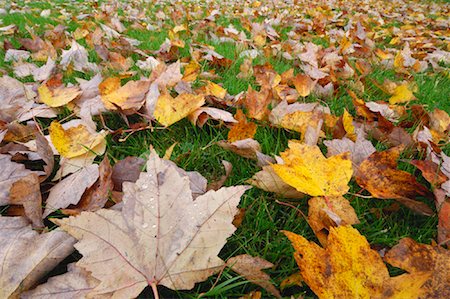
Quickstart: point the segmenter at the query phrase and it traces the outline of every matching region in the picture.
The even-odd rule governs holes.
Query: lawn
[[[52,30],[59,25],[65,26],[63,37],[54,40],[67,39],[63,48],[56,49],[58,62],[62,50],[69,48],[75,34],[87,30],[76,41],[87,49],[89,61],[99,65],[103,79],[122,75],[122,83],[150,77],[153,71],[139,68],[136,62],[144,59],[143,53],[157,58],[168,65],[177,61],[182,61],[182,72],[186,73],[186,65],[197,55],[201,71],[213,75],[211,81],[222,86],[230,97],[248,92],[249,86],[258,91],[263,89],[253,74],[247,77],[239,76],[248,59],[240,54],[249,50],[258,50],[258,55],[250,61],[252,66],[271,66],[279,76],[292,68],[295,75],[303,73],[303,63],[299,56],[308,42],[317,45],[321,55],[335,51],[344,57],[340,63],[346,63],[354,72],[349,77],[321,78],[317,84],[333,83],[334,91],[328,95],[311,94],[298,98],[297,102],[317,102],[330,109],[330,114],[341,117],[346,110],[356,119],[360,119],[349,90],[355,92],[364,102],[381,101],[388,102],[392,95],[385,91],[385,81],[407,82],[414,92],[414,101],[398,104],[407,108],[400,121],[412,123],[404,129],[411,135],[423,125],[411,111],[412,105],[421,105],[430,113],[436,108],[450,113],[450,78],[448,68],[450,46],[448,36],[450,6],[443,1],[354,1],[192,1],[118,1],[107,8],[107,1],[56,1],[51,2],[18,1],[6,2],[6,12],[0,15],[0,27],[17,26],[13,34],[0,33],[2,48],[21,49],[21,39],[36,36],[50,40]],[[152,145],[160,157],[176,142],[170,159],[183,170],[199,172],[210,181],[217,181],[225,173],[221,160],[229,161],[234,166],[224,186],[243,185],[261,169],[255,160],[245,158],[218,145],[217,141],[226,140],[231,126],[211,119],[201,128],[185,118],[165,128],[153,121],[153,128],[132,130],[147,121],[140,112],[124,116],[116,111],[108,111],[94,118],[98,131],[108,128],[105,154],[113,164],[129,156],[147,158]],[[319,242],[304,216],[308,214],[308,198],[291,199],[253,187],[243,195],[239,207],[246,210],[243,221],[218,254],[224,260],[240,254],[247,254],[265,259],[275,265],[266,271],[278,289],[283,280],[299,271],[293,256],[294,251],[289,240],[279,231],[286,230],[301,235],[310,241]],[[389,249],[406,236],[420,243],[430,244],[437,239],[438,212],[432,200],[420,198],[436,212],[431,216],[420,215],[391,199],[374,198],[352,179],[349,184],[350,190],[343,196],[350,202],[358,217],[360,223],[353,225],[367,240],[373,249],[381,251]],[[261,291],[263,299],[271,296],[264,290],[227,268],[187,291],[176,291],[158,286],[160,298],[237,298],[254,291]],[[258,125],[254,138],[261,146],[261,153],[275,157],[288,148],[288,141],[303,138],[301,133],[271,124],[267,119],[247,119]],[[425,56],[440,49],[447,56],[434,65],[428,64],[420,70],[395,64],[394,59],[407,43],[412,50],[412,59],[426,62]],[[398,168],[414,175],[419,182],[431,190],[432,186],[409,161],[424,158],[422,152],[410,148],[402,153]],[[99,28],[101,23],[120,31],[119,37],[113,37],[102,50],[94,47],[88,34]],[[58,67],[56,72],[63,74],[63,83],[78,85],[77,78],[88,80],[94,77],[95,71],[80,71]],[[45,135],[52,120],[57,119],[62,123],[79,118],[70,106],[58,109],[58,117],[50,119],[36,118]],[[281,290],[283,298],[316,298],[314,292],[305,283]],[[0,50],[0,71],[23,82],[35,83],[32,76],[17,78],[13,61],[4,62],[6,50]],[[121,59],[114,68],[100,57],[103,51],[114,51],[131,60],[131,65],[125,69]],[[202,58],[197,49],[209,47],[230,61],[222,66]],[[82,256],[76,251],[49,275],[62,274],[68,261],[77,261]],[[348,43],[374,46],[363,51],[356,46],[354,51],[345,51],[345,42],[339,32],[347,34]],[[445,136],[438,145],[446,155],[450,155],[449,131],[444,131]],[[167,39],[173,44],[182,41],[184,46],[172,46],[173,52],[165,53],[158,51]],[[368,137],[379,152],[391,147],[385,142]],[[355,27],[358,22],[363,26],[367,40],[357,40]],[[220,103],[216,106],[235,114],[237,106],[210,101],[208,105]],[[318,144],[323,152],[327,150],[321,141],[334,138],[330,132],[325,132]],[[190,83],[194,89],[203,87],[206,80],[198,78]],[[152,290],[148,285],[139,298],[152,298]],[[124,45],[124,37],[140,42],[137,46]],[[406,271],[389,266],[390,275],[398,275]],[[383,59],[373,53],[377,48],[390,57]],[[56,211],[49,217],[64,218],[62,212]],[[121,30],[110,21],[116,19],[124,26]],[[357,65],[362,62],[368,63],[366,73]],[[263,31],[264,42],[254,38]],[[46,62],[29,59],[39,67]],[[94,163],[100,163],[104,156],[97,156]],[[46,220],[45,224],[54,229],[54,224]],[[49,180],[45,183],[48,189],[52,184]],[[48,16],[40,14],[48,9]],[[185,26],[176,32],[176,26]],[[2,214],[9,215],[6,207]]]

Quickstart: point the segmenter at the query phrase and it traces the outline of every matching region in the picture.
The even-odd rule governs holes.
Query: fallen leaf
[[[64,232],[57,230],[40,234],[33,230],[26,219],[22,217],[5,217],[0,216],[0,257],[2,261],[2,266],[0,269],[0,298],[18,298],[20,294],[33,286],[69,255],[73,252],[74,239]]]
[[[408,162],[416,167],[421,171],[423,176],[431,185],[435,186],[439,186],[448,180],[447,176],[443,174],[441,170],[439,169],[439,165],[435,164],[433,161],[427,160],[410,160]]]
[[[55,164],[54,158],[53,151],[48,142],[46,138],[40,134],[36,134],[36,150],[40,157],[41,157],[45,164],[43,167],[45,174],[45,176],[41,176],[40,179],[41,182],[45,181],[52,173],[54,168],[54,162]]]
[[[120,87],[120,79],[119,81],[119,85],[117,85],[117,80],[112,81],[106,81],[111,85],[106,85],[104,80],[102,83],[103,88],[100,87],[101,99],[105,107],[110,110],[116,110],[119,108],[124,111],[136,111],[140,109],[144,103],[146,94],[149,90],[150,86],[150,80],[129,81],[124,85]]]
[[[377,151],[376,150],[372,143],[361,136],[358,136],[355,142],[345,137],[340,139],[327,140],[323,142],[327,147],[327,157],[334,156],[346,152],[350,152],[352,162],[353,170],[354,170],[353,174],[356,174],[356,171],[361,163],[368,157],[373,153]]]
[[[106,155],[100,164],[98,169],[99,173],[99,179],[91,186],[85,191],[77,205],[72,209],[71,208],[71,213],[75,212],[88,211],[95,211],[103,208],[105,204],[108,200],[110,192],[112,192],[114,185],[112,179],[112,168],[110,164],[109,160]]]
[[[100,282],[94,278],[86,271],[72,263],[67,266],[68,272],[61,275],[50,277],[46,283],[42,284],[30,291],[21,294],[21,298],[25,299],[42,298],[52,298],[55,296],[66,298],[72,298],[77,299],[86,298],[86,295],[96,287]]]
[[[398,85],[394,90],[392,95],[389,100],[389,102],[391,105],[408,102],[415,99],[415,97],[412,92],[408,83],[403,83],[405,84]]]
[[[191,122],[191,123],[196,124],[200,127],[202,127],[206,123],[209,118],[211,118],[215,120],[222,121],[228,123],[236,123],[237,121],[230,112],[223,110],[211,107],[200,107],[200,108],[196,110],[188,116],[188,117]]]
[[[136,297],[148,285],[163,285],[172,289],[192,289],[195,283],[202,281],[222,267],[223,262],[217,255],[229,236],[234,232],[235,228],[231,223],[241,196],[247,188],[243,186],[224,188],[217,191],[210,191],[193,200],[189,186],[189,177],[180,176],[174,165],[168,165],[166,160],[161,159],[153,151],[147,163],[147,173],[141,173],[137,183],[124,183],[124,203],[121,211],[102,209],[96,212],[83,212],[78,216],[53,221],[80,240],[75,246],[83,256],[77,265],[90,272],[92,276],[102,282],[87,296],[96,296],[108,293],[123,297]],[[104,271],[105,267],[114,271]]]
[[[428,278],[427,274],[404,274],[394,277],[390,277],[386,266],[377,252],[371,249],[366,239],[355,229],[350,226],[341,226],[330,229],[326,249],[322,248],[313,242],[309,242],[301,236],[287,231],[282,231],[290,240],[295,250],[294,256],[304,281],[319,298],[418,298],[421,293],[421,287]]]
[[[154,113],[154,116],[158,122],[167,127],[177,122],[192,113],[204,104],[206,99],[201,95],[188,94],[184,93],[174,98],[168,94],[164,94],[159,97],[157,101]]]
[[[353,208],[350,204],[348,200],[341,196],[337,196],[335,197],[317,197],[311,198],[308,202],[309,207],[308,214],[308,222],[321,244],[325,247],[327,246],[327,238],[330,228],[342,225],[349,225],[358,224],[359,222],[357,215]]]
[[[437,234],[438,232],[437,238],[438,242],[443,245],[447,245],[447,249],[450,244],[450,199],[446,199],[440,206],[438,212],[438,223]]]
[[[344,109],[344,113],[342,117],[342,120],[343,126],[347,134],[347,136],[350,140],[355,141],[356,141],[357,136],[355,132],[355,128],[353,124],[353,117],[348,113],[346,109]]]
[[[67,177],[55,185],[50,192],[46,202],[46,207],[43,216],[44,218],[53,212],[61,208],[66,208],[71,204],[76,205],[80,200],[85,191],[95,183],[99,176],[99,168],[97,164],[92,164]]]
[[[228,141],[232,143],[233,142],[250,138],[250,139],[253,138],[256,133],[257,129],[257,125],[256,124],[252,122],[248,122],[246,117],[242,111],[243,110],[237,110],[235,117],[238,122],[238,123],[234,124],[228,133]]]
[[[268,192],[272,192],[277,194],[285,198],[299,199],[307,196],[303,193],[298,191],[293,187],[284,182],[275,172],[271,166],[264,166],[262,170],[258,172],[250,179],[245,182]]]
[[[293,78],[292,81],[295,87],[295,88],[300,96],[305,97],[309,95],[312,91],[317,83],[317,80],[313,80],[308,76],[303,74],[299,74]]]
[[[414,176],[407,172],[397,169],[397,161],[400,155],[401,147],[395,147],[385,151],[374,153],[361,163],[355,176],[358,185],[370,192],[373,197],[384,199],[396,199],[401,201],[406,204],[410,203],[412,204],[416,203],[416,211],[426,215],[430,215],[434,213],[426,204],[412,200],[419,196],[429,196],[430,194],[427,188],[417,182]],[[409,205],[410,208],[415,208]]]
[[[276,164],[272,165],[275,172],[283,181],[297,189],[299,191],[314,196],[339,196],[345,194],[349,189],[348,184],[353,173],[352,164],[349,158],[349,153],[340,154],[329,158],[325,158],[317,146],[310,146],[294,141],[290,141],[288,150],[280,154],[285,164]]]
[[[249,86],[243,103],[247,109],[248,116],[255,119],[259,120],[263,120],[268,116],[270,112],[268,108],[269,104],[271,100],[269,90],[266,88],[262,88],[260,92],[253,90],[251,86]]]
[[[215,83],[210,81],[206,81],[206,85],[205,88],[206,90],[206,94],[214,96],[220,99],[224,99],[227,93],[226,89]]]
[[[67,158],[71,158],[83,155],[93,150],[98,146],[105,143],[105,134],[101,133],[92,133],[86,126],[81,123],[76,126],[72,126],[66,130],[58,121],[53,121],[50,126],[49,132],[52,143],[60,155]]]
[[[218,141],[217,144],[223,148],[231,151],[245,158],[253,159],[256,160],[257,158],[257,153],[261,153],[261,146],[256,140],[248,138],[248,139],[239,140],[231,143],[226,141]]]
[[[264,288],[267,292],[271,294],[277,298],[281,298],[280,293],[270,281],[270,276],[262,271],[264,269],[271,268],[275,266],[266,260],[259,257],[254,257],[247,254],[243,254],[231,258],[227,260],[226,264],[235,272],[245,277],[249,281],[253,283],[257,284]]]
[[[231,163],[227,161],[223,160],[222,159],[222,164],[224,167],[225,171],[225,175],[221,176],[217,181],[214,181],[208,184],[207,189],[208,190],[216,190],[216,191],[222,187],[230,175],[232,171],[233,167]]]
[[[145,164],[145,160],[141,158],[137,157],[129,156],[124,159],[119,161],[113,166],[112,173],[112,180],[114,184],[114,190],[122,191],[122,187],[124,182],[136,182],[141,172],[142,168]]]
[[[50,89],[46,82],[38,88],[39,97],[40,101],[44,103],[50,107],[59,107],[63,106],[76,99],[81,93],[80,89],[75,86],[69,87],[59,86],[55,88]]]
[[[39,177],[35,172],[30,174],[21,178],[13,183],[10,190],[10,204],[22,205],[24,209],[26,217],[32,221],[33,227],[38,228],[44,227],[42,220],[42,202]]]
[[[449,286],[450,278],[450,251],[438,246],[434,246],[418,243],[410,238],[402,238],[399,243],[386,253],[384,260],[393,266],[403,269],[412,275],[420,276],[426,274],[428,278],[421,288],[418,298],[446,298],[450,297],[450,290]]]
[[[10,196],[10,190],[14,183],[23,178],[34,173],[30,170],[26,169],[24,165],[11,161],[11,156],[2,154],[0,154],[0,163],[2,171],[0,173],[0,206],[8,205],[11,199]]]
[[[283,290],[286,288],[293,286],[302,286],[303,279],[300,271],[295,273],[289,276],[282,281],[280,285],[280,289]]]

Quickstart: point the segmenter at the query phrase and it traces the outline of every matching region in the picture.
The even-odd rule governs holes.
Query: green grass
[[[255,162],[236,155],[219,147],[215,142],[226,139],[228,129],[212,122],[201,129],[184,120],[164,130],[144,131],[133,133],[123,143],[119,140],[122,136],[108,136],[107,153],[113,162],[129,156],[137,156],[146,157],[152,145],[161,156],[173,143],[178,142],[173,152],[171,159],[180,167],[187,170],[198,171],[210,181],[217,180],[224,172],[221,161],[225,160],[233,163],[233,171],[225,184],[229,186],[243,184],[259,170]],[[276,200],[285,200],[271,193],[253,188],[243,196],[240,206],[246,209],[245,219],[234,235],[230,238],[220,254],[223,259],[246,253],[266,259],[274,264],[274,268],[267,270],[277,287],[287,276],[299,271],[292,256],[293,249],[286,237],[279,232],[283,230],[288,230],[304,236],[310,240],[317,241],[315,235],[297,209],[307,214],[307,198],[291,203],[296,209],[277,203]],[[384,210],[395,202],[391,200],[370,199],[353,195],[361,189],[352,180],[350,193],[345,196],[355,209],[360,221],[355,227],[364,235],[372,246],[379,248],[394,246],[402,237],[410,237],[420,242],[429,243],[436,238],[437,217],[419,216],[401,205],[396,212],[389,213]],[[204,282],[197,284],[192,291],[178,292],[159,287],[161,298],[196,298],[203,293],[206,298],[228,298],[241,296],[253,290],[262,290],[257,286],[247,282],[231,271],[225,270],[220,277],[214,275]],[[439,108],[449,112],[450,79],[447,75],[439,74],[413,74],[414,79],[418,86],[417,103],[425,105],[428,110]],[[215,47],[217,52],[234,61],[230,68],[215,70],[223,78],[218,81],[233,95],[246,90],[250,84],[256,89],[255,82],[235,78],[244,59],[238,57],[241,49],[233,43],[217,43],[206,38],[201,41]],[[255,137],[260,143],[265,154],[276,155],[286,149],[288,140],[298,138],[298,134],[267,126],[260,126]],[[27,25],[33,26],[40,35],[50,25],[58,24],[50,19],[38,17],[34,14],[25,14],[13,14],[1,17],[2,25],[16,24],[19,28],[19,35],[12,38],[15,44],[17,37],[30,37],[25,29]],[[126,36],[142,41],[140,49],[149,53],[158,49],[168,35],[166,28],[156,31],[143,31],[132,29],[126,30]],[[351,99],[344,86],[338,89],[334,97],[323,102],[335,113],[339,115],[343,113],[344,108],[353,113]],[[268,59],[262,56],[253,61],[254,65],[269,62],[277,72],[281,73],[291,68],[298,70],[290,61],[277,57]],[[369,81],[362,98],[370,101],[385,100],[389,97]],[[381,82],[386,79],[401,80],[401,76],[390,70],[376,69],[366,79]],[[114,130],[122,128],[127,129],[125,122],[116,114],[105,114],[104,118],[108,127]],[[307,287],[294,287],[283,292],[284,296],[303,295],[307,298],[314,296]],[[224,27],[232,24],[239,29],[243,28],[239,21],[222,16],[217,22]],[[0,50],[0,68],[12,73],[12,65],[3,62],[4,53]],[[325,39],[316,36],[312,41],[323,46],[329,45]],[[148,287],[140,297],[144,298],[152,297],[151,291]],[[182,57],[187,57],[189,53],[188,45],[180,51]],[[47,4],[36,4],[32,7],[41,9],[50,8]],[[286,39],[289,28],[283,28],[280,33]],[[74,31],[78,24],[71,24],[68,31]],[[99,58],[94,54],[90,54],[91,61],[95,61]],[[139,122],[139,118],[132,116],[130,122]],[[450,147],[445,147],[445,152],[450,155]],[[414,167],[404,168],[411,172],[415,171]],[[73,76],[65,79],[75,83]],[[315,97],[310,97],[309,101],[316,101]],[[263,297],[269,296],[263,290]],[[1,41],[10,37],[0,37]]]

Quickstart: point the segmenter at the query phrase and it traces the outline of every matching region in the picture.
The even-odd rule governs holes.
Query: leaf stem
[[[154,298],[155,299],[159,299],[159,294],[157,288],[157,286],[155,282],[153,282],[150,284],[153,292]]]

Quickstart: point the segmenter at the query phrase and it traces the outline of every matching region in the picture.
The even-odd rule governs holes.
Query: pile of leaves
[[[190,290],[214,274],[220,276],[227,268],[260,287],[272,297],[283,296],[264,269],[277,269],[277,262],[246,254],[223,257],[220,253],[230,237],[246,218],[244,209],[238,207],[245,192],[253,186],[275,195],[279,204],[296,210],[313,231],[319,244],[293,232],[282,231],[292,244],[299,271],[281,281],[281,289],[305,283],[319,298],[449,298],[450,292],[450,166],[449,148],[450,118],[447,106],[431,109],[417,101],[418,88],[414,75],[448,74],[449,54],[449,5],[403,1],[246,1],[205,1],[201,3],[128,1],[112,2],[83,1],[72,7],[58,0],[51,9],[36,6],[30,1],[13,2],[0,10],[0,37],[2,48],[0,68],[0,233],[0,298],[135,298],[148,286],[158,298],[158,285],[174,290]],[[226,175],[209,182],[200,172],[183,170],[171,157],[177,142],[158,155],[154,148],[143,144],[145,155],[115,159],[111,152],[111,142],[122,143],[138,132],[167,132],[185,118],[186,129],[217,127],[226,129],[229,137],[214,144],[254,163],[260,170],[247,176],[244,184],[224,187],[234,165],[223,160]],[[439,219],[434,242],[425,245],[404,237],[393,248],[374,248],[356,228],[360,217],[349,200],[349,195],[369,201],[395,200],[391,212],[403,206],[418,214]],[[261,128],[284,130],[291,133],[287,149],[265,151],[255,136]],[[233,79],[245,84],[242,92],[231,92],[222,79],[233,67],[237,72]],[[378,81],[370,75],[380,68],[393,72],[392,78]],[[343,93],[350,99],[340,113],[330,109]],[[220,54],[213,45],[234,45],[235,53]],[[120,118],[124,127],[111,129],[107,119]],[[279,72],[273,61],[287,61],[291,67]],[[393,277],[386,263],[407,272]],[[153,41],[144,43],[137,35],[150,33]],[[378,98],[367,98],[369,89],[377,89]],[[260,298],[263,294],[257,289],[245,297]],[[307,214],[297,203],[308,202]],[[404,171],[408,163],[414,171]],[[389,25],[399,21],[401,28]]]

